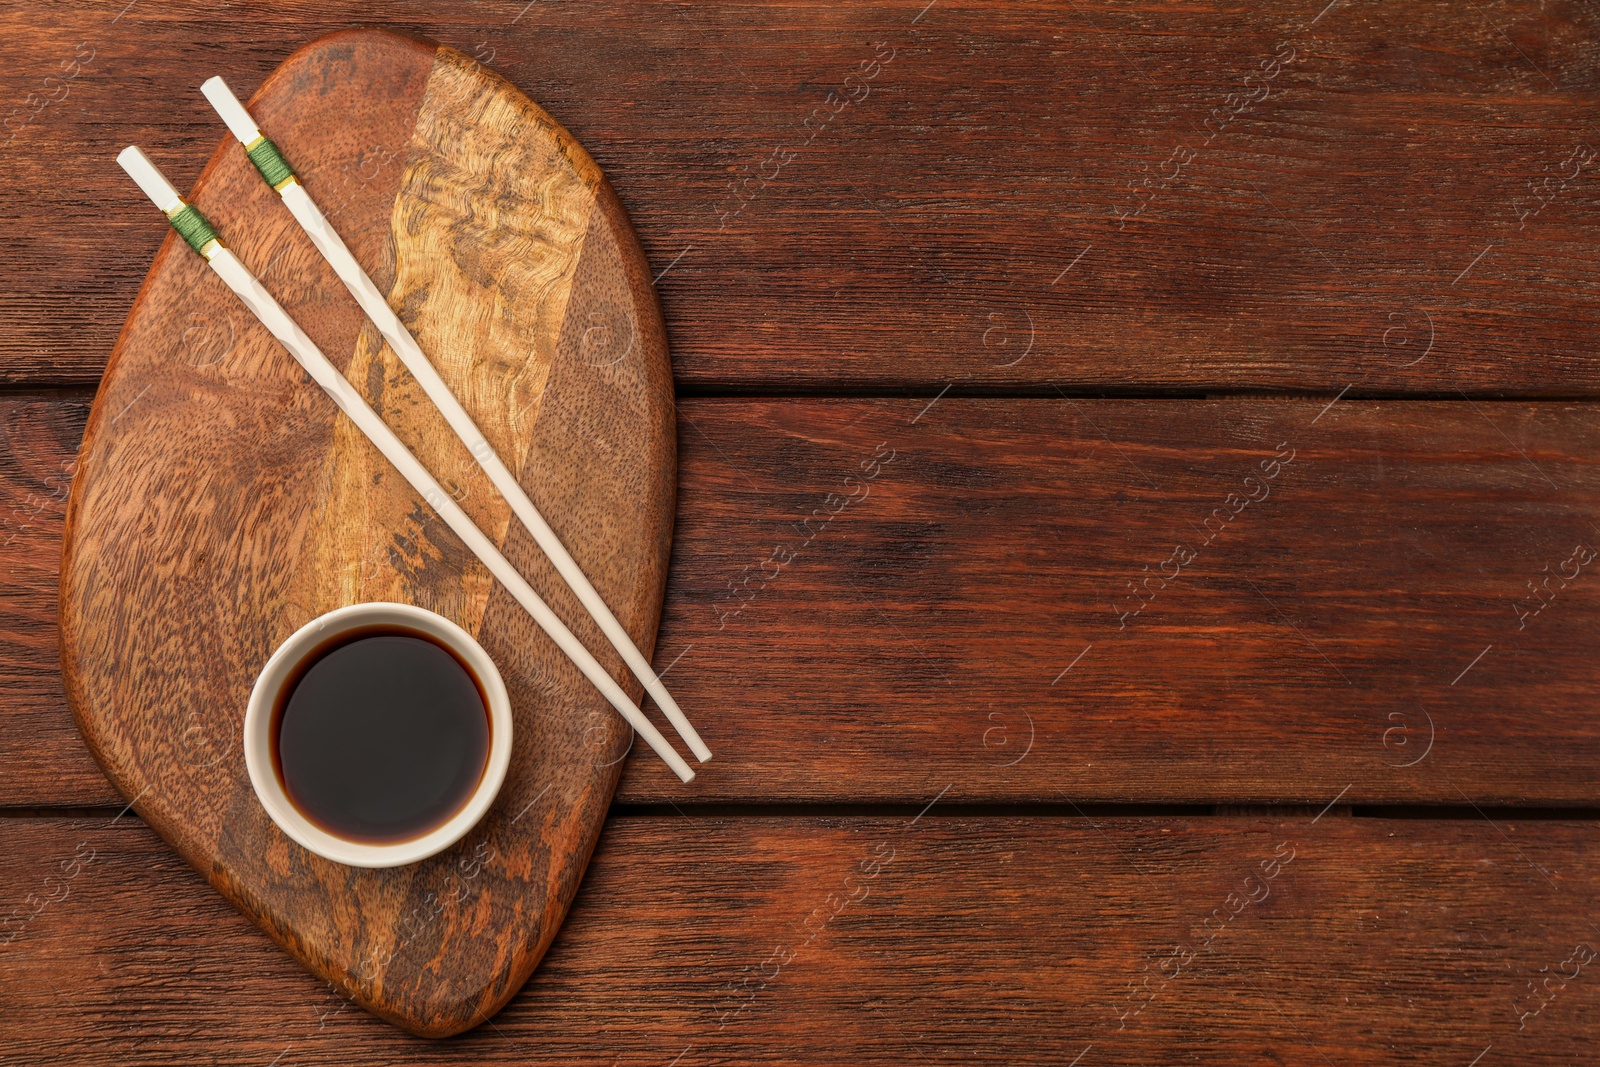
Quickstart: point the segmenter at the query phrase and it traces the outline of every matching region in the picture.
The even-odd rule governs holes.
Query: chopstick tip
[[[201,84],[201,92],[227,126],[235,138],[245,145],[261,135],[259,129],[251,116],[221,76],[213,76]]]
[[[177,191],[139,147],[135,145],[128,145],[117,155],[116,161],[156,206],[166,212],[181,201]]]

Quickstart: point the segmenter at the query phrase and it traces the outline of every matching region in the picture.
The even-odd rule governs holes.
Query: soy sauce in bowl
[[[485,686],[456,653],[427,634],[396,625],[373,625],[345,631],[305,656],[279,692],[271,729],[273,766],[285,796],[300,814],[323,831],[353,842],[380,845],[417,839],[449,821],[476,793],[488,764],[492,733]]]

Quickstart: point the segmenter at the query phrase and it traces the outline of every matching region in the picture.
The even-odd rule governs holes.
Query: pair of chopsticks
[[[168,218],[171,225],[244,303],[491,572],[682,781],[691,781],[694,772],[577,638],[225,244],[206,218],[182,197],[137,146],[127,147],[117,157],[119,164]],[[432,401],[616,649],[701,763],[712,758],[709,750],[604,601],[377,288],[320,211],[286,161],[220,77],[212,77],[201,89],[267,182],[275,189],[310,239]]]

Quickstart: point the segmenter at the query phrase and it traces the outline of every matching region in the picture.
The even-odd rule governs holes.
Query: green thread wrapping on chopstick
[[[249,158],[269,185],[277,189],[296,177],[295,172],[272,141],[262,135],[245,148]]]
[[[220,242],[219,235],[202,213],[191,204],[184,203],[180,209],[169,217],[170,224],[184,239],[194,251],[203,255],[207,246],[212,242]]]

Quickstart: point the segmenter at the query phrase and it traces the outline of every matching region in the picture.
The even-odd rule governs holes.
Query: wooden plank
[[[946,400],[686,400],[679,405],[681,478],[674,561],[655,662],[719,755],[688,788],[636,753],[618,795],[627,801],[914,801],[954,782],[950,800],[1319,803],[1346,788],[1345,803],[1593,805],[1600,748],[1592,712],[1600,671],[1589,636],[1600,626],[1600,584],[1593,578],[1600,422],[1590,404],[1425,402]],[[4,553],[0,699],[0,794],[6,804],[114,803],[90,768],[54,686],[52,599],[60,516],[46,507]],[[0,408],[11,438],[0,515],[67,462],[82,406],[13,399]]]
[[[90,406],[84,397],[0,400],[0,561],[0,648],[0,767],[0,803],[103,804],[117,799],[85,748],[68,711],[60,672],[56,610],[63,518],[78,448]]]
[[[419,1041],[343,1003],[234,912],[137,822],[0,819],[0,904],[16,915],[0,948],[0,1057],[16,1065],[203,1062],[223,1064],[480,1063],[664,1064],[985,1062],[1102,1064],[1292,1062],[1298,1063],[1581,1063],[1600,1036],[1594,957],[1600,934],[1584,913],[1600,887],[1595,823],[1345,819],[957,819],[932,815],[919,819],[627,819],[611,821],[568,920],[538,973],[493,1022],[447,1043]]]
[[[0,34],[28,45],[0,73],[0,99],[10,101],[6,222],[15,239],[0,271],[0,379],[90,383],[97,378],[156,242],[138,196],[109,160],[124,143],[138,140],[185,182],[223,134],[193,86],[216,69],[250,90],[297,44],[352,22],[406,27],[479,56],[544,105],[592,150],[626,201],[660,280],[680,378],[700,386],[1014,386],[1055,381],[1118,388],[1276,388],[1325,391],[1593,395],[1600,379],[1588,329],[1599,311],[1600,137],[1593,124],[1595,10],[1521,0],[1461,12],[1419,0],[1379,8],[1272,0],[1243,9],[1188,4],[879,2],[871,5],[767,2],[710,10],[627,3],[598,6],[494,2],[421,10],[411,4],[287,1],[268,8],[106,3],[0,9]],[[394,147],[375,143],[327,194],[336,199],[391,167]]]

